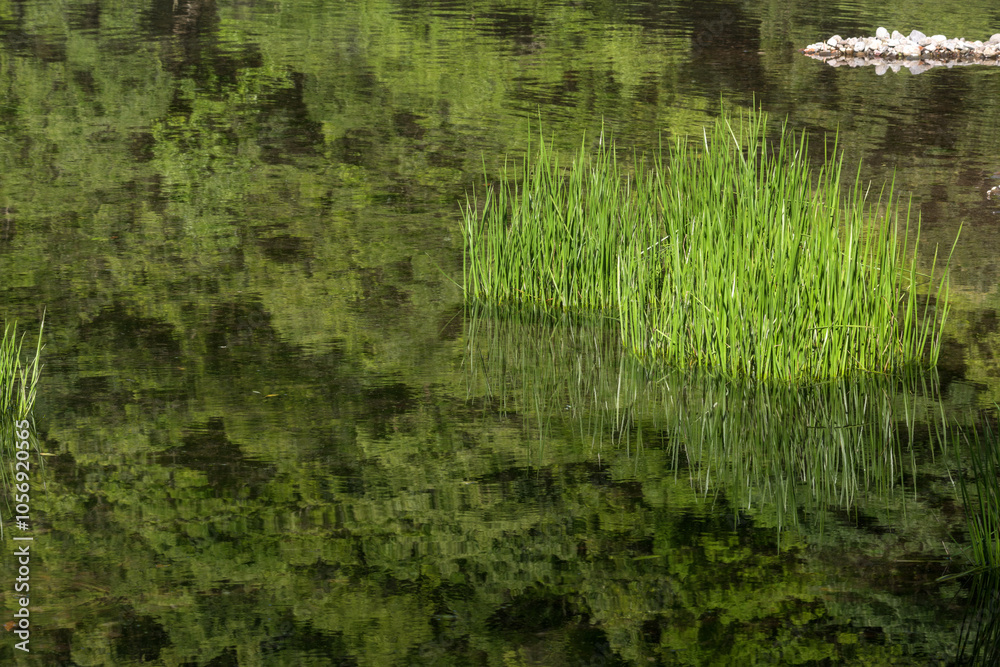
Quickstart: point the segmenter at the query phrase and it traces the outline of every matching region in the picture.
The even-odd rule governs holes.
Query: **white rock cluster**
[[[906,36],[895,30],[891,33],[881,26],[874,37],[861,37],[843,38],[838,34],[823,42],[812,44],[801,50],[804,54],[823,60],[834,66],[847,65],[852,66],[881,65],[879,75],[890,68],[897,72],[902,66],[906,66],[915,74],[932,67],[977,64],[1000,65],[1000,33],[994,35],[987,41],[970,41],[960,38],[949,39],[943,35],[928,36],[915,29]]]

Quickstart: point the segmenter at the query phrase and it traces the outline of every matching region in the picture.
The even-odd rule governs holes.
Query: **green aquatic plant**
[[[18,336],[16,323],[12,324],[8,323],[0,340],[0,443],[0,487],[6,488],[10,485],[13,465],[8,459],[14,455],[15,447],[15,433],[24,432],[23,426],[19,429],[17,424],[25,420],[30,419],[35,400],[40,371],[40,361],[44,323],[40,327],[36,344],[33,353],[28,349],[26,360],[22,353],[24,337]],[[8,509],[12,494],[3,493]],[[3,524],[0,520],[0,536],[3,536]]]
[[[983,423],[981,428],[964,429],[962,433],[972,480],[961,475],[959,487],[968,522],[969,546],[965,552],[970,564],[965,570],[946,578],[966,578],[969,592],[969,607],[961,636],[959,657],[961,664],[990,665],[1000,664],[1000,571],[1000,443],[990,415]]]
[[[977,569],[985,570],[990,569],[1000,572],[1000,441],[993,429],[986,421],[984,437],[975,437],[969,448],[969,457],[975,490],[974,494],[963,478],[961,488],[964,504],[970,511],[969,526],[971,551],[970,556]]]
[[[972,577],[969,587],[969,604],[960,637],[957,664],[992,666],[1000,664],[1000,569],[995,568],[978,572]]]
[[[33,355],[24,360],[22,352],[23,336],[18,337],[16,323],[6,325],[0,345],[0,414],[5,422],[22,419],[30,415],[35,400],[40,370],[40,360],[44,322],[40,327],[35,349]]]
[[[695,142],[680,138],[648,159],[634,154],[627,167],[610,142],[590,156],[583,145],[565,168],[550,145],[541,138],[535,156],[525,155],[519,167],[504,162],[497,184],[486,183],[482,201],[475,192],[464,207],[464,286],[467,302],[532,305],[548,312],[595,313],[616,323],[623,347],[639,358],[684,367],[704,367],[728,376],[781,381],[823,380],[868,372],[893,372],[914,364],[936,364],[947,307],[947,274],[937,275],[937,252],[927,277],[917,272],[918,223],[911,228],[909,210],[899,211],[891,184],[871,198],[856,174],[852,187],[842,190],[842,156],[834,145],[816,173],[810,165],[806,135],[782,127],[776,142],[768,142],[766,113],[752,111],[736,118],[726,113]]]

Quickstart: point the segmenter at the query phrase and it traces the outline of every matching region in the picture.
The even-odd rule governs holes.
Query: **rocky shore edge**
[[[834,35],[824,42],[813,43],[801,50],[803,54],[822,60],[833,66],[876,66],[879,75],[889,70],[898,71],[905,66],[914,74],[939,66],[952,67],[958,65],[1000,65],[1000,33],[994,34],[986,41],[970,41],[960,38],[948,38],[943,35],[928,36],[916,29],[906,35],[880,27],[874,37],[856,37],[844,38],[839,35]]]

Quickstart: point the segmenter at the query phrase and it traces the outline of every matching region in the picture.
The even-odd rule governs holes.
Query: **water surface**
[[[1000,397],[997,364],[998,203],[984,198],[1000,169],[1000,71],[971,67],[912,75],[829,68],[796,50],[833,34],[873,34],[877,26],[980,39],[1000,18],[995,2],[885,3],[263,2],[56,3],[30,0],[0,8],[0,297],[5,317],[29,326],[46,316],[45,368],[35,419],[46,466],[36,500],[32,654],[0,646],[0,656],[30,664],[525,664],[945,664],[955,659],[966,598],[959,583],[935,580],[959,569],[964,529],[948,431]],[[696,133],[719,112],[720,104],[762,107],[797,130],[808,130],[817,157],[837,133],[846,158],[876,189],[890,179],[923,218],[924,264],[965,225],[954,256],[947,358],[934,378],[761,394],[719,381],[648,373],[624,361],[601,327],[469,318],[462,307],[459,203],[509,156],[520,155],[539,126],[561,151],[597,144],[603,131],[626,150],[651,151],[663,137]]]

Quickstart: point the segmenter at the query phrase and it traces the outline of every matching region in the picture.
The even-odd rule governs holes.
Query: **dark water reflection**
[[[35,480],[31,655],[2,644],[0,658],[30,664],[913,664],[946,664],[957,656],[967,598],[960,583],[934,581],[960,569],[965,519],[954,488],[954,433],[1000,396],[997,367],[997,208],[984,194],[996,181],[1000,84],[995,67],[889,75],[829,68],[794,51],[827,35],[872,33],[878,25],[977,38],[1000,18],[993,3],[786,3],[440,2],[59,4],[36,0],[0,8],[0,257],[3,315],[29,325],[46,312],[45,368],[36,415],[45,468]],[[717,381],[650,374],[627,365],[599,328],[468,319],[460,301],[459,201],[504,159],[524,149],[539,120],[559,150],[597,143],[602,127],[627,149],[656,147],[661,135],[697,133],[724,103],[746,106],[755,101],[796,128],[814,131],[813,152],[839,127],[841,145],[876,185],[891,177],[924,217],[925,262],[965,224],[955,256],[947,361],[938,376],[763,393]],[[2,581],[13,582],[16,563],[5,556]]]

